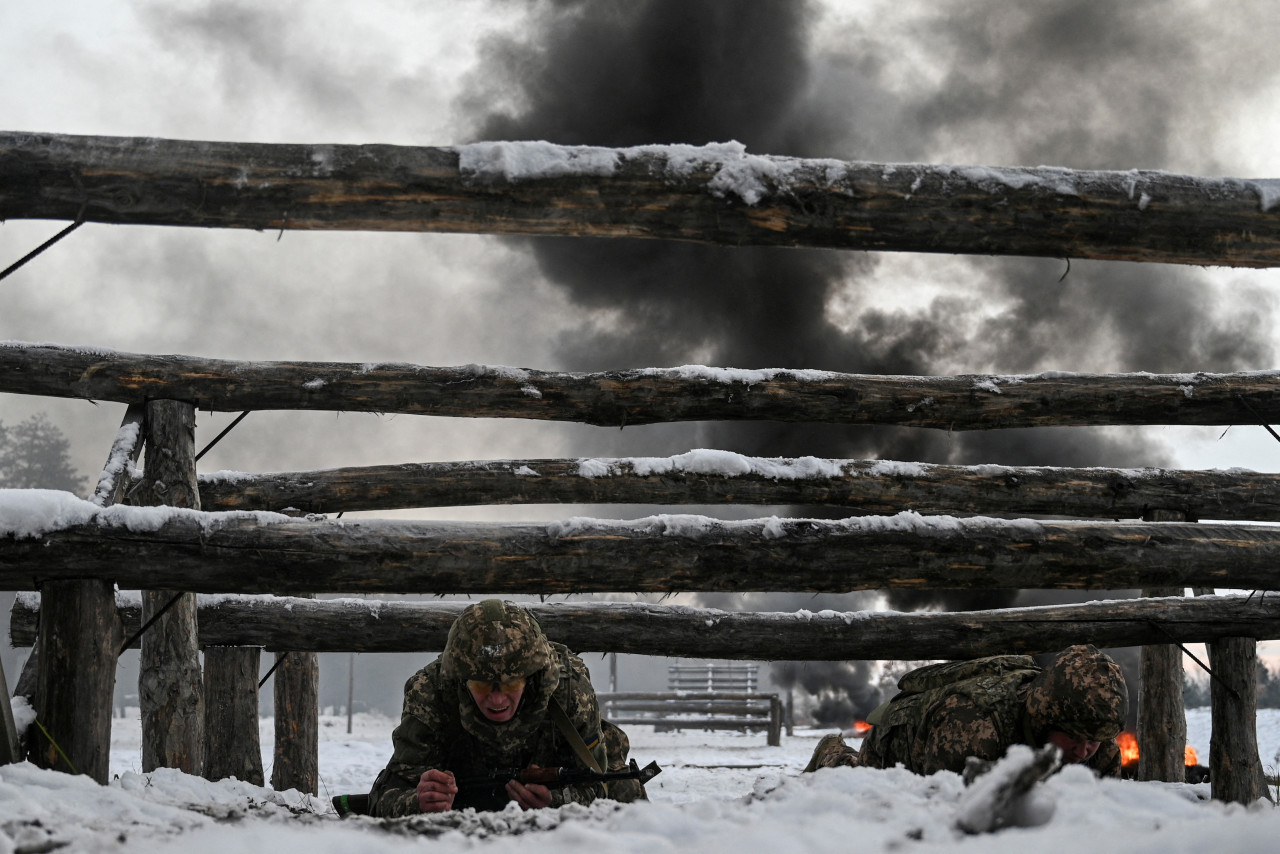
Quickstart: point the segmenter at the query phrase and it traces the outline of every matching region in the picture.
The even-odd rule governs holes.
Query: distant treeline
[[[62,490],[81,495],[87,477],[76,472],[70,461],[70,443],[60,429],[48,419],[47,413],[39,412],[10,427],[0,421],[0,488],[34,488]]]
[[[1280,669],[1268,667],[1259,657],[1257,661],[1257,678],[1258,690],[1256,703],[1258,708],[1280,708]],[[1184,675],[1184,706],[1188,708],[1206,707],[1210,706],[1210,676],[1205,672],[1189,673]]]

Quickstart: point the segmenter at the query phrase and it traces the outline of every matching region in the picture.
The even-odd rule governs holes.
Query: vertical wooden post
[[[143,591],[142,601],[142,625],[156,619],[142,634],[139,685],[142,726],[142,765],[144,773],[165,766],[200,775],[204,756],[202,681],[199,660],[195,594],[172,591]],[[194,447],[195,407],[185,402],[160,400],[147,403],[147,436],[144,479],[135,503],[199,509]]]
[[[39,639],[41,651],[37,674],[36,707],[38,726],[28,737],[31,761],[42,767],[83,774],[105,785],[109,779],[110,733],[116,663],[122,636],[111,582],[71,581],[45,584],[42,593]]]
[[[274,675],[275,733],[271,786],[277,790],[295,789],[307,793],[318,794],[318,659],[314,652],[293,651],[286,653],[277,653],[277,668]]]
[[[30,760],[38,766],[85,774],[100,783],[108,783],[111,722],[116,665],[122,641],[122,629],[116,609],[113,584],[108,581],[64,581],[43,584],[39,634],[17,689],[25,696],[32,696],[39,726],[27,735]],[[101,507],[119,502],[126,478],[119,475],[130,461],[136,460],[142,444],[143,407],[128,407],[91,501]]]
[[[231,777],[260,786],[265,785],[258,722],[258,680],[262,650],[257,647],[208,647],[204,650],[205,748],[203,775],[210,780],[219,780]]]
[[[1142,646],[1141,655],[1137,734],[1139,749],[1138,779],[1185,783],[1186,716],[1183,701],[1183,673],[1181,649],[1174,644]],[[1186,521],[1184,512],[1156,509],[1144,514],[1144,521]],[[1162,588],[1143,589],[1143,597],[1184,596],[1184,588]]]
[[[1226,638],[1207,645],[1213,677],[1211,681],[1212,733],[1210,747],[1210,775],[1212,798],[1220,801],[1250,804],[1263,797],[1270,798],[1258,750],[1256,735],[1256,701],[1257,687],[1256,640],[1251,638]]]
[[[21,761],[25,758],[21,753],[18,735],[12,711],[12,706],[7,702],[9,695],[6,677],[2,666],[0,666],[0,697],[6,701],[0,708],[0,726],[2,733],[3,741],[0,745],[0,764],[9,764]]]

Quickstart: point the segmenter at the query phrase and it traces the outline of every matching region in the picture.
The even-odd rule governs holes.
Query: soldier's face
[[[478,707],[487,719],[494,722],[506,722],[514,717],[526,684],[524,679],[517,679],[510,682],[493,683],[470,680],[467,684],[468,690]]]
[[[1049,735],[1048,742],[1060,748],[1063,754],[1063,762],[1071,764],[1078,764],[1088,761],[1096,752],[1099,748],[1101,742],[1079,739],[1059,730],[1052,730]]]

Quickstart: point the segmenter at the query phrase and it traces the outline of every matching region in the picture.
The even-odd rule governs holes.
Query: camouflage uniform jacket
[[[904,676],[903,691],[889,702],[863,743],[857,764],[886,769],[901,764],[916,774],[927,775],[943,770],[962,773],[968,756],[998,761],[1013,743],[1040,747],[1048,733],[1035,733],[1026,710],[1026,699],[1031,683],[1041,669],[1027,656],[997,656],[985,660],[980,673],[946,685],[915,691]],[[1120,776],[1120,753],[1114,739],[1103,743],[1086,764],[1102,776]]]
[[[518,713],[511,721],[499,725],[486,720],[477,708],[464,684],[441,677],[441,659],[431,662],[407,681],[402,721],[392,734],[393,756],[370,790],[371,814],[386,817],[417,814],[416,787],[422,773],[431,768],[451,771],[458,777],[477,776],[498,768],[523,768],[529,765],[583,767],[575,752],[547,713],[550,698],[555,697],[602,768],[607,765],[598,705],[585,663],[561,644],[552,642],[552,662],[529,678]],[[509,799],[502,788],[491,791],[459,791],[453,808],[501,809]],[[571,801],[585,804],[606,794],[603,783],[552,790],[552,807]]]

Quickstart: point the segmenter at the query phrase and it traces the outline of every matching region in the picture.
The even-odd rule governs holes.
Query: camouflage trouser
[[[854,767],[861,765],[859,750],[853,748],[846,744],[839,733],[832,733],[822,737],[819,741],[809,762],[802,772],[812,772],[820,768],[830,768],[843,766]]]

